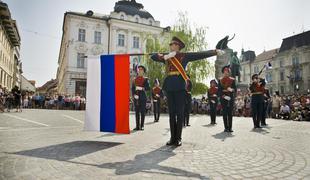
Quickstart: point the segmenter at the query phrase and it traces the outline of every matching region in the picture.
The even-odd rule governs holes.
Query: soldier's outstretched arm
[[[156,54],[152,54],[151,57],[152,60],[158,62],[165,63],[165,61],[163,55],[158,53],[154,53]]]
[[[196,52],[191,52],[185,53],[185,58],[183,58],[189,62],[203,59],[217,55],[223,51],[220,50],[210,50],[206,51]]]

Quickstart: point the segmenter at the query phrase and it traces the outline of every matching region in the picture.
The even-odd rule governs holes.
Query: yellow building
[[[21,64],[19,60],[20,37],[16,23],[16,21],[11,18],[11,14],[7,4],[0,1],[0,58],[0,85],[6,89],[11,90],[15,85],[20,87],[21,77],[20,78],[21,72]]]

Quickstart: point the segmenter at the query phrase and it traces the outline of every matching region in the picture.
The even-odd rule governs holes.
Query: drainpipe
[[[111,37],[111,24],[110,19],[111,21],[110,17],[107,21],[108,31],[108,54],[110,54],[110,43],[111,39],[110,41]]]

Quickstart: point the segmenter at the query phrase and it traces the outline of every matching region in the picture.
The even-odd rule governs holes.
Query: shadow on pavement
[[[216,127],[216,124],[208,124],[206,125],[201,125],[204,127]]]
[[[119,145],[123,144],[121,143],[113,142],[91,141],[74,141],[68,143],[53,145],[45,147],[22,151],[11,153],[9,154],[12,154],[28,156],[40,158],[51,159],[62,161],[64,161],[76,158],[85,155],[99,151],[113,147]]]
[[[222,133],[218,133],[214,135],[211,135],[216,139],[222,139],[220,140],[225,141],[226,138],[234,137],[235,136],[231,133],[225,132],[220,132]]]
[[[265,129],[262,128],[258,128],[254,129],[254,128],[250,131],[252,132],[261,133],[259,134],[265,135],[270,133],[270,132],[265,130]]]
[[[100,168],[111,169],[115,169],[115,174],[120,175],[129,175],[141,172],[159,174],[163,174],[177,176],[182,176],[194,178],[204,179],[208,179],[208,177],[203,176],[197,173],[190,172],[185,170],[167,166],[160,165],[160,163],[176,155],[173,151],[176,147],[163,146],[159,148],[150,152],[144,154],[136,155],[134,159],[120,162],[106,163],[98,165],[94,164],[82,163],[84,162],[67,161],[67,162],[85,165],[95,166]]]

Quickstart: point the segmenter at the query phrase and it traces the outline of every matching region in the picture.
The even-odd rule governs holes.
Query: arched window
[[[139,18],[137,16],[135,19],[135,22],[139,23]]]
[[[152,27],[153,23],[152,20],[149,20],[149,25],[151,25]]]
[[[124,20],[124,16],[123,13],[120,17],[121,20]]]

